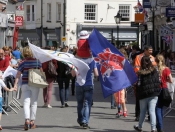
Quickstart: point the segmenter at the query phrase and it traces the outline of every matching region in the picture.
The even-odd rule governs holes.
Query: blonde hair
[[[8,46],[4,46],[2,49],[5,51],[9,51],[9,47]]]
[[[128,57],[127,53],[125,49],[122,48],[118,50],[123,54],[126,59],[128,59]]]
[[[165,64],[165,60],[163,55],[159,54],[156,56],[156,60],[158,68],[160,75],[162,75],[162,72],[166,66]]]
[[[25,47],[24,46],[22,53],[22,55],[26,58],[32,58],[33,56],[33,54],[29,46]]]

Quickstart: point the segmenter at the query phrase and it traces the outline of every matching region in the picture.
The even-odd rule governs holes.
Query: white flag
[[[61,61],[67,64],[67,65],[75,70],[76,74],[77,83],[81,86],[84,85],[86,78],[87,73],[89,69],[90,69],[88,65],[79,59],[75,58],[74,55],[71,54],[66,52],[61,52],[49,50],[44,50],[39,47],[36,46],[32,44],[28,41],[28,45],[29,45],[32,51],[35,58],[39,59],[41,63],[54,59],[60,61]]]

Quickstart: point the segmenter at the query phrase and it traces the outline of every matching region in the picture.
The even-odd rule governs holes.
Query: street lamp
[[[157,2],[157,0],[150,0],[151,8],[150,10],[152,11],[152,19],[153,31],[152,29],[153,36],[152,40],[153,44],[152,45],[154,51],[155,49],[155,21],[154,17],[155,19],[155,14]]]
[[[119,10],[116,16],[114,16],[115,21],[117,25],[117,46],[119,49],[119,25],[122,17],[119,12]]]

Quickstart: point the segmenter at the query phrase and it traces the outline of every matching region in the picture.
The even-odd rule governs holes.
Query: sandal
[[[30,129],[35,129],[36,127],[37,126],[33,123],[35,122],[30,122]]]
[[[30,123],[29,122],[25,122],[24,126],[24,130],[28,130],[30,127]]]

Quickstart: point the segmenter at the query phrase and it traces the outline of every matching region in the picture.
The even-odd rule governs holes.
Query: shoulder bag
[[[48,86],[48,82],[47,84],[45,73],[40,71],[40,69],[38,69],[38,59],[37,62],[37,68],[35,69],[29,69],[28,74],[28,85],[33,87],[40,88],[46,88]]]

